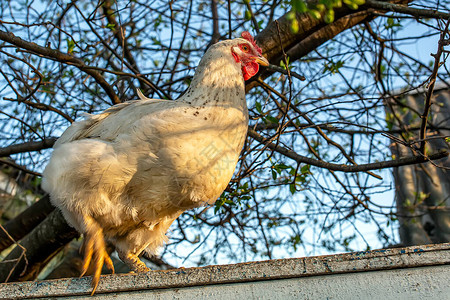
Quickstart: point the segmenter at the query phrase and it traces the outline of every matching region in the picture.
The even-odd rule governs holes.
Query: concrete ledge
[[[316,298],[345,299],[359,299],[372,293],[375,298],[381,298],[383,292],[391,291],[396,299],[402,299],[401,294],[406,299],[425,297],[440,299],[439,295],[448,296],[450,292],[448,281],[450,277],[450,243],[395,249],[387,249],[323,256],[274,260],[226,265],[219,265],[203,267],[149,272],[142,274],[103,275],[94,298],[115,299],[126,297],[130,299],[146,299],[151,296],[157,299],[169,299],[199,297],[205,299],[228,299],[232,296],[239,299],[295,299],[306,296]],[[29,282],[19,282],[0,284],[0,299],[46,298],[50,297],[84,299],[83,295],[90,295],[90,277]]]

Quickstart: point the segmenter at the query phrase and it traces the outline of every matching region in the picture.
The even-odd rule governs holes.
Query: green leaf
[[[295,179],[296,184],[297,182],[301,183],[305,183],[306,181],[306,176],[304,175],[299,175],[301,176],[297,176]]]
[[[282,163],[281,163],[277,165],[277,168],[282,169],[290,169],[291,167],[286,165]]]
[[[325,11],[326,7],[325,5],[320,3],[321,4],[317,4],[316,7],[316,11],[317,9],[320,13],[321,12]]]
[[[286,64],[285,65],[284,60],[282,60],[280,61],[280,65],[283,69],[287,70],[287,69],[289,66],[289,58],[290,60],[289,55],[286,60],[288,65],[287,67]]]
[[[395,27],[401,27],[401,24],[398,22],[394,22],[396,21],[392,18],[388,18],[386,22],[387,23],[384,27],[386,28],[384,29],[391,29]]]
[[[310,171],[310,165],[304,165],[300,170],[301,174],[311,174]]]
[[[291,5],[294,10],[300,13],[305,13],[308,9],[307,5],[306,4],[303,0],[291,0]]]
[[[330,10],[327,10],[324,16],[324,21],[329,24],[333,22],[335,18],[335,14],[333,9],[328,9]]]
[[[318,20],[321,19],[321,15],[319,11],[314,9],[310,9],[312,10],[309,10],[310,15],[314,18]]]
[[[279,120],[276,118],[271,116],[267,116],[266,119],[267,120],[272,123],[277,124],[279,123]]]
[[[394,21],[393,18],[388,18],[387,20],[387,24],[390,26],[394,25]]]
[[[105,26],[105,27],[111,30],[114,30],[115,28],[115,24],[109,23]]]
[[[291,26],[290,28],[292,33],[298,33],[300,26],[299,28],[299,23],[297,19],[295,19],[291,22]]]
[[[291,184],[289,185],[289,189],[291,193],[291,194],[295,194],[296,190],[295,184]]]
[[[259,28],[262,29],[263,28],[264,20],[261,20],[257,23]]]
[[[226,199],[225,202],[226,204],[235,205],[235,204],[232,200]]]
[[[324,70],[323,69],[323,74],[329,71],[333,74],[337,73],[342,66],[343,68],[344,62],[345,61],[340,60],[336,62],[332,61],[329,63],[325,63]]]
[[[248,10],[246,10],[245,13],[245,20],[250,20],[252,16],[250,11]]]
[[[271,173],[272,171],[272,176],[273,180],[276,180],[277,178],[277,173],[273,168],[272,170]]]
[[[258,113],[262,114],[262,106],[257,100],[255,103],[255,107],[258,112]]]
[[[350,8],[354,10],[358,9],[358,4],[355,3],[354,0],[343,0],[344,3]]]
[[[75,42],[71,39],[67,39],[67,43],[68,51],[66,51],[70,54],[72,54],[75,46]]]
[[[341,8],[342,6],[342,0],[333,0],[332,3],[332,7],[335,8]]]
[[[294,11],[291,11],[287,13],[286,18],[287,20],[292,21],[294,20],[296,16]]]
[[[224,204],[227,200],[224,195],[226,194],[223,193],[220,198],[216,200],[215,204],[214,213],[216,214]]]
[[[274,165],[271,167],[274,169],[280,174],[282,170],[290,169],[292,168],[282,163]]]

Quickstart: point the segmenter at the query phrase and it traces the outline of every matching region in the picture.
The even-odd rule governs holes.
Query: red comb
[[[241,37],[245,39],[251,43],[258,52],[260,54],[262,54],[262,51],[260,47],[258,47],[253,37],[248,31],[245,31],[241,33]]]

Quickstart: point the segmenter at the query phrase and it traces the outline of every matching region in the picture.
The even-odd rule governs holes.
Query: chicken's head
[[[268,60],[262,56],[262,50],[257,45],[255,41],[249,32],[245,31],[241,35],[242,38],[236,39],[237,43],[231,47],[231,52],[236,62],[241,64],[242,71],[244,80],[247,80],[253,76],[257,73],[259,69],[259,65],[268,66],[269,64]]]

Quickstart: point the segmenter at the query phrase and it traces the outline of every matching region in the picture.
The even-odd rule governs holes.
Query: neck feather
[[[241,69],[241,65],[235,61],[231,53],[231,44],[226,41],[212,46],[204,55],[200,62],[190,86],[186,93],[183,97],[183,101],[189,102],[194,105],[204,106],[205,105],[228,105],[241,107],[246,106],[244,81]]]

